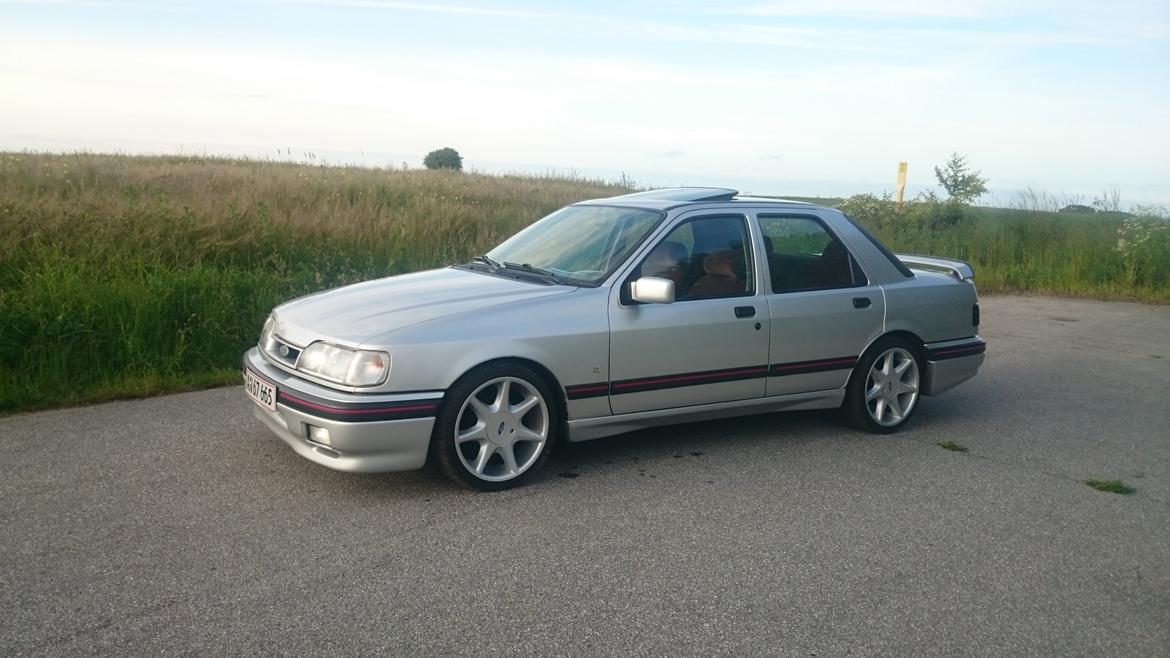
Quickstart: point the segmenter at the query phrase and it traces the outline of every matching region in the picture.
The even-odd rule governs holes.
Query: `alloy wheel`
[[[537,388],[523,379],[508,376],[489,380],[478,387],[463,403],[456,423],[454,437],[456,452],[464,468],[474,477],[488,482],[503,482],[519,477],[537,461],[550,435],[550,422],[548,406]]]
[[[906,349],[899,347],[891,347],[878,356],[868,374],[865,390],[865,401],[870,416],[875,422],[884,427],[891,427],[899,424],[910,414],[918,400],[919,394],[919,369],[914,356]]]

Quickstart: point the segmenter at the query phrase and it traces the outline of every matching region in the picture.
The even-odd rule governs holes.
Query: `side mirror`
[[[647,276],[630,282],[630,288],[631,298],[636,301],[644,303],[667,304],[675,302],[675,286],[674,281],[666,278]]]

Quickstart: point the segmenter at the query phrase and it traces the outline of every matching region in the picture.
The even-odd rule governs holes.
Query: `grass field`
[[[865,196],[848,199],[839,207],[864,223],[895,252],[941,255],[968,261],[974,266],[979,290],[986,292],[1029,292],[1108,299],[1122,299],[1160,303],[1170,302],[1170,223],[1163,209],[1144,209],[1144,216],[1118,212],[1066,213],[979,207],[961,208],[961,215],[954,224],[947,224],[947,204],[929,203],[908,204],[904,213],[893,212],[893,205]]]
[[[203,158],[82,155],[29,155],[0,153],[0,412],[151,393],[237,381],[241,353],[254,341],[267,311],[283,300],[323,288],[467,260],[541,216],[573,200],[624,193],[627,189],[590,181],[559,178],[496,177],[423,170],[381,170]]]
[[[626,192],[626,188],[588,180],[333,167],[229,159],[2,153],[0,157],[0,413],[237,381],[240,354],[252,343],[269,308],[290,297],[360,280],[459,262],[484,251],[533,220],[569,202]],[[971,259],[982,290],[1023,290],[1170,302],[1170,255],[1148,239],[1130,256],[1116,249],[1124,217],[973,209],[962,223],[944,227],[891,220],[885,205],[862,205],[856,214],[896,249]]]

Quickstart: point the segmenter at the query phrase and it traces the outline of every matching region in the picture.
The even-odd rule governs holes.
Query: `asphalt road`
[[[790,413],[658,429],[568,447],[533,486],[496,495],[458,489],[431,471],[378,475],[339,474],[300,459],[253,420],[239,387],[0,418],[0,655],[175,654],[193,655],[310,654],[749,655],[1167,655],[1170,650],[1170,307],[1018,297],[987,297],[982,304],[989,357],[979,378],[922,405],[912,427],[892,437],[874,437],[847,429],[830,413]],[[1124,480],[1138,489],[1131,497],[1095,491],[1081,482],[1089,477]],[[935,446],[945,439],[968,447],[963,454]]]

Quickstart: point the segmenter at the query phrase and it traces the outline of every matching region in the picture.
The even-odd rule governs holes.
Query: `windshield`
[[[566,207],[543,218],[506,241],[486,255],[495,262],[529,266],[549,271],[559,278],[576,284],[597,285],[619,266],[662,218],[662,213],[648,210],[616,207],[584,205]]]

